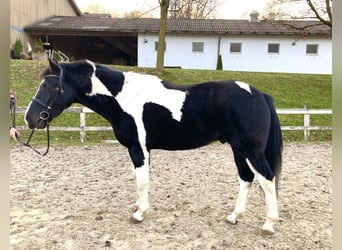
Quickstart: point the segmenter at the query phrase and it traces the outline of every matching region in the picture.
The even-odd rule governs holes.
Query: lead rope
[[[20,145],[28,147],[32,149],[32,150],[40,155],[44,156],[48,153],[49,149],[50,142],[49,135],[49,123],[47,123],[47,148],[45,152],[43,153],[42,153],[29,144],[31,140],[34,133],[35,129],[33,129],[26,143],[21,140],[19,135],[17,136],[16,137],[17,141],[21,144]],[[12,120],[12,127],[15,128],[16,128],[16,109],[15,102],[16,104],[15,97],[13,100],[11,97],[10,102],[10,108]]]

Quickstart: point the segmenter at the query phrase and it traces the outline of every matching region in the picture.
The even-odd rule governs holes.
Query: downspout
[[[219,36],[218,39],[218,44],[217,55],[216,66],[216,70],[223,70],[222,60],[221,51],[220,53],[221,41],[221,36]]]
[[[221,36],[219,36],[218,40],[218,44],[217,57],[217,61],[220,54],[220,48],[221,40]]]

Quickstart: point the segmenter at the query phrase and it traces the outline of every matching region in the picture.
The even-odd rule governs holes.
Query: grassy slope
[[[331,108],[332,98],[331,92],[332,88],[331,83],[332,77],[328,75],[290,74],[278,73],[233,72],[230,71],[197,70],[166,69],[160,77],[165,80],[170,82],[187,84],[188,83],[201,82],[226,79],[235,79],[249,83],[261,90],[273,96],[276,108],[302,108],[305,102],[310,109]],[[16,92],[18,97],[17,106],[22,107],[27,106],[36,91],[40,81],[39,75],[43,69],[47,66],[47,62],[42,62],[19,60],[12,60],[10,70],[10,89]],[[74,114],[63,114],[54,121],[52,125],[65,126],[71,125],[76,127],[79,123],[79,116]],[[52,136],[57,140],[63,141],[63,143],[73,143],[75,138],[79,138],[78,133],[64,132],[52,132]],[[98,142],[102,139],[114,138],[111,132],[95,132],[93,133],[87,133],[87,142]],[[282,125],[302,125],[302,116],[282,116],[280,118]],[[331,125],[331,116],[312,116],[312,125]],[[106,125],[109,124],[96,114],[88,114],[87,125]],[[134,71],[151,74],[155,74],[154,69],[148,69],[133,67],[115,66],[115,68],[125,71]],[[311,140],[331,140],[331,132],[311,132],[312,136]],[[303,132],[284,132],[284,140],[301,140]],[[22,117],[19,115],[17,119],[18,125],[24,125]]]

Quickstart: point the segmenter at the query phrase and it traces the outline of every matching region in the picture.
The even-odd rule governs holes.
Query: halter
[[[46,121],[47,135],[47,147],[46,152],[42,153],[37,150],[32,146],[29,144],[32,138],[35,129],[33,129],[26,143],[20,140],[19,135],[17,138],[18,142],[23,146],[29,147],[37,153],[43,156],[44,156],[48,153],[50,144],[49,128],[49,124],[47,121],[50,116],[49,110],[50,111],[51,110],[51,106],[53,101],[55,98],[57,92],[63,92],[61,86],[61,80],[57,89],[57,90],[53,92],[53,94],[49,105],[48,105],[44,103],[40,100],[36,98],[33,98],[32,101],[37,103],[45,108],[46,109],[40,112],[39,120],[38,122],[41,120]],[[10,106],[12,118],[12,127],[16,128],[15,127],[15,98],[13,101],[11,98],[10,102]],[[49,77],[53,77],[59,79],[59,76],[55,75],[48,75],[44,77],[46,78]]]

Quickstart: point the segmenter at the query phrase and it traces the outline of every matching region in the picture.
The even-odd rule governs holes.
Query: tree
[[[217,0],[170,0],[170,17],[172,18],[176,18],[199,19],[205,19],[210,18],[215,16],[215,11],[217,8]]]
[[[84,13],[93,14],[101,14],[99,13],[106,14],[110,14],[112,16],[119,16],[119,14],[114,10],[110,10],[105,7],[104,7],[97,3],[90,3],[82,9],[83,14]]]
[[[167,23],[168,7],[169,9],[170,0],[158,0],[160,5],[160,27],[158,44],[157,53],[157,57],[156,68],[159,73],[163,72],[164,64],[164,59],[165,43],[166,29]]]
[[[325,0],[325,6],[323,3],[323,7],[321,7],[317,4],[315,4],[314,0],[306,0],[307,3],[311,10],[314,14],[314,16],[324,24],[332,28],[332,0]],[[327,18],[325,17],[326,15],[327,17]]]
[[[139,18],[144,16],[146,14],[141,11],[135,10],[134,10],[130,12],[127,12],[123,14],[125,18]]]
[[[268,19],[315,19],[319,20],[321,24],[326,25],[332,28],[332,0],[271,0],[263,12],[264,12],[263,18]]]

